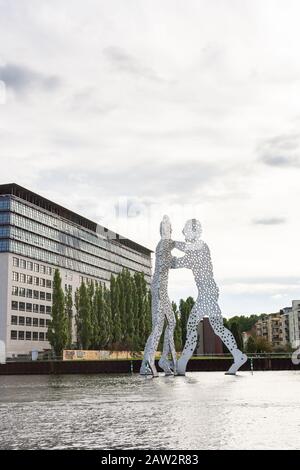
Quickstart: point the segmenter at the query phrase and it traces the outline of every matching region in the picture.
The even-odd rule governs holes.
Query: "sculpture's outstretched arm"
[[[189,266],[188,258],[186,255],[182,257],[172,257],[171,266],[172,269],[183,268],[188,268]]]
[[[174,243],[174,247],[179,250],[185,252],[186,247],[186,243],[185,242],[175,241]]]

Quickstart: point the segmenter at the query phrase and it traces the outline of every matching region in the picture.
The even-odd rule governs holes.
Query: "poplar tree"
[[[78,292],[77,305],[77,313],[76,317],[77,333],[78,343],[82,349],[89,349],[91,343],[92,335],[91,313],[91,309],[90,300],[87,288],[84,282],[82,282]]]
[[[96,309],[97,311],[96,302],[96,296],[97,288],[94,283],[95,282],[91,282],[91,283],[87,285],[87,291],[90,314],[91,331],[90,344],[89,348],[92,349],[96,349],[98,348],[99,336],[99,326]]]
[[[184,345],[186,340],[187,332],[187,324],[190,313],[195,303],[194,299],[191,297],[189,297],[185,300],[181,299],[179,305],[180,316],[182,335],[182,345]]]
[[[231,333],[232,333],[236,341],[238,349],[243,350],[243,341],[239,326],[237,322],[233,322],[230,326]]]
[[[110,290],[106,288],[104,284],[103,292],[104,312],[104,316],[106,324],[107,334],[107,342],[106,346],[108,349],[112,349],[113,331],[113,325],[111,307],[111,299]]]
[[[145,333],[144,340],[146,344],[146,342],[151,332],[152,328],[152,316],[151,303],[152,301],[151,292],[146,286],[145,303]]]
[[[134,277],[131,277],[131,284],[132,306],[132,316],[134,328],[132,341],[133,343],[133,350],[136,351],[140,351],[143,349],[144,345],[140,348],[139,329],[139,320],[138,316],[139,314],[137,296],[137,288],[136,284],[135,279]]]
[[[69,286],[66,291],[65,296],[65,313],[67,320],[67,326],[68,336],[66,348],[71,349],[72,345],[72,335],[73,315],[73,305],[72,290],[71,286]]]
[[[176,324],[174,334],[174,339],[175,347],[176,351],[181,351],[182,349],[182,336],[181,323],[180,314],[178,310],[177,305],[175,302],[172,302],[172,308],[175,316],[176,322]]]
[[[66,315],[64,293],[61,284],[61,278],[60,273],[57,268],[54,273],[53,286],[52,317],[48,326],[48,339],[54,351],[56,356],[61,356],[64,348],[66,347],[68,340],[68,319]]]
[[[141,351],[144,347],[146,339],[146,317],[145,302],[147,290],[146,287],[146,282],[144,278],[144,273],[134,273],[134,279],[136,284],[137,292],[137,325],[136,325],[138,333],[139,348]]]
[[[124,273],[125,297],[125,303],[126,321],[126,325],[125,348],[128,350],[133,351],[135,348],[134,333],[135,335],[135,319],[133,303],[133,284],[131,281],[131,277],[128,270]]]
[[[127,321],[126,300],[127,292],[125,282],[126,284],[125,274],[125,270],[122,270],[122,272],[118,274],[116,280],[117,288],[119,292],[119,305],[120,325],[121,327],[120,342],[123,343],[127,336]]]
[[[113,325],[112,332],[112,341],[113,345],[117,350],[120,346],[121,338],[121,327],[120,304],[120,292],[119,285],[117,281],[113,275],[111,278],[111,286],[110,290],[111,298],[112,325]]]
[[[246,344],[246,352],[249,353],[255,353],[257,350],[257,346],[255,338],[253,336],[249,336],[249,337]]]
[[[97,324],[98,337],[97,338],[97,349],[105,349],[109,340],[109,327],[108,320],[106,317],[105,302],[104,300],[103,289],[101,285],[97,287],[95,294],[95,320]]]

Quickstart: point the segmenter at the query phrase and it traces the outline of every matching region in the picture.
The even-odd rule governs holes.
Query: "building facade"
[[[82,281],[100,283],[109,286],[110,278],[126,268],[131,272],[144,272],[147,283],[150,284],[151,276],[151,250],[140,245],[30,191],[15,184],[0,185],[0,341],[5,344],[7,357],[27,354],[33,350],[43,351],[50,348],[47,338],[47,328],[51,317],[52,295],[52,285],[54,270],[59,267],[64,288],[71,287],[73,294]]]
[[[266,339],[274,348],[279,347],[283,347],[287,345],[289,340],[287,330],[286,317],[279,312],[263,316],[262,318],[257,321],[254,327],[255,332],[258,337],[262,337]]]

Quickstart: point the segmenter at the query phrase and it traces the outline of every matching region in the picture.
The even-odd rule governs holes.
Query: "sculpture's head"
[[[169,218],[166,214],[165,216],[164,214],[163,219],[160,225],[160,234],[162,239],[169,239],[171,238],[172,230],[171,223]]]
[[[183,229],[183,235],[184,235],[187,242],[195,242],[200,239],[202,232],[202,227],[200,222],[196,219],[191,219],[186,222],[186,223]]]

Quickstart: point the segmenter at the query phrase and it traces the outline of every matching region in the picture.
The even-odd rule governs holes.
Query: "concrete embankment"
[[[140,368],[141,360],[105,360],[103,361],[43,361],[9,362],[0,365],[0,375],[7,375],[68,374],[100,374],[105,373],[107,374],[138,373]],[[189,361],[187,371],[224,371],[228,370],[233,361],[228,358],[195,358]],[[284,370],[300,370],[300,365],[294,365],[290,358],[253,358],[253,371]],[[251,371],[251,361],[249,360],[242,366],[241,370],[247,371]]]

